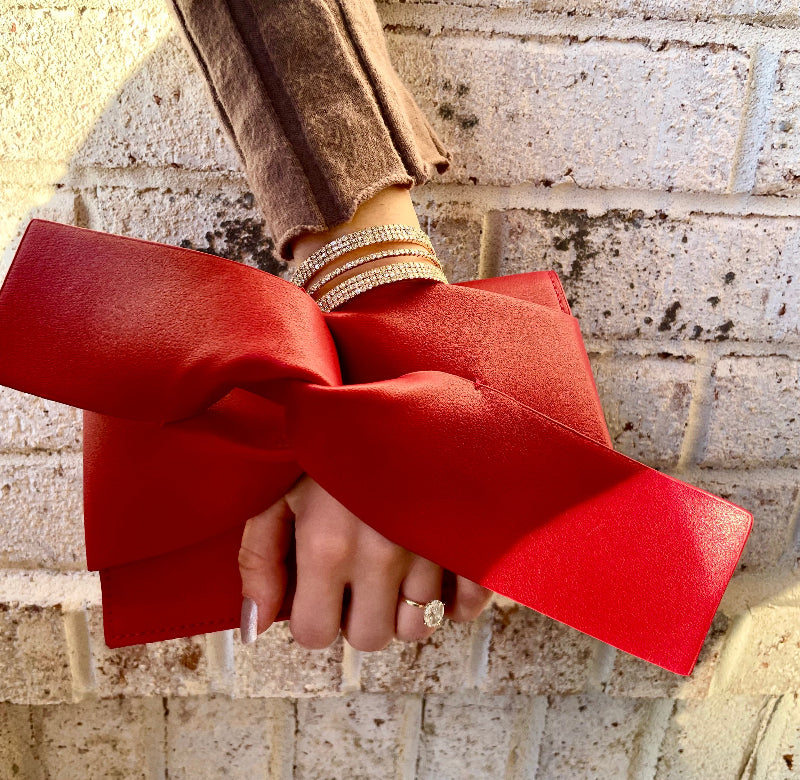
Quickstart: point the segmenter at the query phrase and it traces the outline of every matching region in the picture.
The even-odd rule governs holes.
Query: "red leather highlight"
[[[454,285],[412,279],[375,289],[324,315],[304,291],[277,277],[203,253],[36,220],[28,228],[0,293],[0,383],[85,409],[85,525],[89,568],[101,570],[106,642],[114,647],[238,626],[241,597],[236,553],[246,519],[272,503],[305,471],[367,523],[392,540],[501,594],[672,671],[689,674],[749,532],[753,518],[744,509],[613,452],[579,329],[553,272],[536,272]],[[280,615],[289,615],[291,589]]]

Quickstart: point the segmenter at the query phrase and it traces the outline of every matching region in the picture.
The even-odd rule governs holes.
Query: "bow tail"
[[[683,675],[691,672],[723,593],[739,559],[752,522],[749,513],[720,498],[655,471],[546,416],[498,389],[443,372],[419,371],[388,381],[338,388],[307,385],[299,389],[287,411],[287,433],[300,465],[334,497],[392,541],[492,590],[635,655]]]

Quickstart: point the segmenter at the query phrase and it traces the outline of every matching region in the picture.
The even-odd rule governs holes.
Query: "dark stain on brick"
[[[471,129],[476,126],[479,122],[478,117],[473,114],[472,115],[461,117],[459,121],[461,127],[466,130]]]
[[[199,647],[194,645],[184,650],[179,659],[180,664],[189,670],[194,671],[198,668],[202,653]]]
[[[261,270],[273,274],[278,274],[286,270],[287,263],[276,256],[274,241],[265,233],[263,219],[252,217],[238,218],[219,222],[219,227],[205,234],[205,246],[196,244],[190,239],[185,239],[180,242],[180,246],[242,262],[250,262]],[[251,193],[247,193],[236,201],[235,205],[247,209],[252,209],[254,200]],[[218,214],[225,214],[224,210]]]
[[[667,308],[661,322],[658,327],[658,332],[663,332],[671,330],[672,326],[676,322],[677,313],[681,306],[680,302],[675,301]]]
[[[715,339],[717,341],[722,341],[728,339],[730,330],[734,327],[734,323],[730,320],[729,320],[724,323],[715,329],[719,332]]]
[[[651,317],[647,316],[645,318],[644,316],[643,322],[647,325],[648,325],[652,324],[653,320]]]
[[[732,283],[736,276],[735,272],[730,271],[725,274],[724,279],[725,284],[729,284]]]
[[[707,299],[707,302],[711,303],[712,307],[713,308],[714,308],[719,304],[720,300],[721,299],[717,296],[712,296]]]
[[[695,340],[699,339],[703,331],[702,327],[698,325],[694,325],[692,334],[689,339]]]
[[[465,95],[471,90],[469,86],[465,84],[459,84],[456,88],[456,94],[459,98]]]
[[[787,304],[783,303],[782,304],[778,311],[778,316],[784,316],[786,312],[786,305]]]
[[[788,769],[791,770],[793,769],[793,761],[794,757],[793,754],[784,754],[782,757],[787,766]]]
[[[442,103],[438,108],[437,112],[439,116],[443,119],[448,120],[452,120],[455,115],[455,110],[451,104],[447,103]]]

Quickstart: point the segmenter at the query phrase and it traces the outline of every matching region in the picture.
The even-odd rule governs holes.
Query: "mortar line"
[[[503,222],[501,212],[494,210],[488,210],[483,213],[478,272],[477,279],[484,279],[494,277],[500,273],[503,248],[502,226]]]
[[[504,39],[520,39],[524,42],[530,39],[608,40],[625,42],[662,44],[672,42],[698,47],[715,44],[744,49],[763,41],[787,50],[797,49],[796,37],[800,19],[787,20],[779,26],[760,25],[753,17],[733,20],[713,20],[639,19],[628,16],[606,17],[595,15],[570,15],[563,13],[513,8],[494,9],[450,4],[444,7],[426,4],[378,2],[379,14],[386,33],[414,35],[424,32],[431,36],[471,33],[491,34],[493,40],[501,45]]]
[[[720,693],[730,693],[730,688],[740,664],[745,648],[745,644],[751,630],[753,621],[749,609],[734,617],[724,640],[719,659],[710,682],[708,694],[710,696]]]
[[[207,673],[209,680],[210,688],[213,693],[221,693],[232,697],[235,686],[234,653],[233,644],[233,629],[206,634],[206,653],[208,661],[208,668]]]
[[[421,753],[420,748],[423,716],[424,700],[422,694],[409,694],[405,700],[405,710],[403,726],[403,732],[400,743],[400,754],[397,768],[400,780],[414,780],[417,774]]]
[[[527,707],[522,707],[514,720],[505,770],[505,780],[534,780],[537,774],[548,704],[546,696],[530,696]]]
[[[733,157],[728,192],[751,192],[756,184],[759,159],[767,133],[771,111],[771,103],[779,62],[779,52],[763,45],[755,45],[750,48],[750,65],[739,135]]]
[[[79,702],[96,696],[96,674],[93,657],[87,612],[85,608],[73,610],[64,610],[63,617],[68,660],[71,674],[73,695],[74,701]]]
[[[740,770],[737,776],[737,780],[750,780],[753,776],[757,763],[757,755],[767,733],[770,725],[783,698],[775,697],[770,697],[764,705],[763,710],[767,710],[763,715],[759,722],[758,726],[753,737],[750,741],[750,748],[743,762]]]
[[[650,704],[648,712],[638,732],[635,740],[634,753],[629,766],[628,775],[629,780],[653,780],[656,774],[659,755],[676,703],[675,699],[654,699]]]
[[[712,404],[713,380],[715,358],[711,346],[706,346],[697,354],[695,373],[695,385],[689,407],[686,424],[681,445],[681,449],[675,469],[677,474],[682,475],[687,471],[688,467],[698,462],[701,458],[709,428]]]

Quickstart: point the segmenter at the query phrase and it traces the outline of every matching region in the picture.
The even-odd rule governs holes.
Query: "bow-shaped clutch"
[[[325,315],[307,293],[281,278],[204,253],[34,219],[28,227],[0,293],[0,384],[84,409],[85,527],[88,567],[101,573],[106,643],[113,648],[238,626],[242,592],[237,557],[244,522],[282,496],[303,472],[385,537],[457,574],[615,646],[677,673],[690,673],[749,532],[753,518],[745,510],[613,451],[577,321],[572,317],[555,273],[536,272],[455,284],[412,279],[372,289]]]

